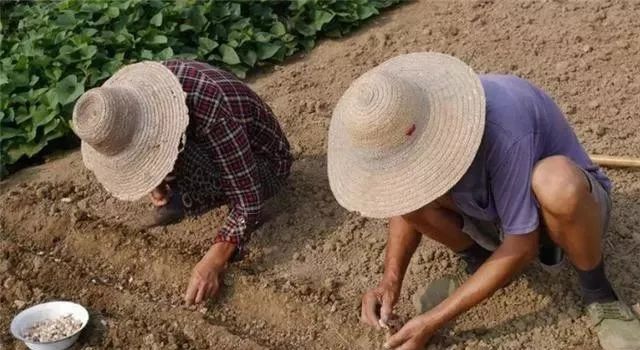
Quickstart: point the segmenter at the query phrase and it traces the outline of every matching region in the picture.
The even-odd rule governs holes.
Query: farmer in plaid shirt
[[[195,215],[221,205],[229,205],[229,214],[217,234],[210,249],[193,270],[185,296],[186,304],[199,303],[217,292],[221,275],[227,262],[241,258],[251,231],[261,223],[265,200],[274,195],[289,175],[292,162],[288,141],[269,107],[246,85],[229,73],[204,63],[186,60],[172,60],[161,63],[145,62],[125,67],[101,87],[89,91],[78,100],[74,112],[74,129],[82,140],[83,159],[107,190],[119,198],[133,200],[148,192],[156,209],[151,225],[165,225],[179,221],[186,215]],[[118,122],[130,121],[132,125],[121,126],[123,130],[133,130],[128,144],[105,147],[97,136],[103,132],[107,123],[95,118],[107,120],[122,118]],[[107,107],[111,101],[121,102],[121,109],[113,108],[116,118],[111,118]],[[133,168],[138,169],[137,173],[122,175]],[[121,150],[115,154],[107,148]],[[156,134],[155,140],[147,136]]]

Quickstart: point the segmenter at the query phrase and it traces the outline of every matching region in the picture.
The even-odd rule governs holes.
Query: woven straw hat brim
[[[390,155],[382,157],[367,157],[352,144],[343,121],[346,117],[340,101],[334,111],[329,130],[328,143],[328,173],[331,188],[338,202],[348,210],[359,212],[366,217],[386,218],[409,213],[422,207],[446,193],[460,180],[473,161],[483,136],[485,120],[485,102],[484,91],[477,75],[469,66],[454,57],[437,53],[413,53],[392,58],[374,69],[394,76],[418,86],[424,94],[424,117],[416,119],[416,135],[409,145]]]
[[[160,183],[173,168],[179,152],[180,141],[184,136],[189,120],[185,94],[176,76],[162,64],[155,62],[142,62],[123,67],[102,86],[123,86],[137,92],[140,102],[140,118],[130,143],[125,150],[113,156],[101,154],[84,141],[80,146],[85,166],[94,172],[96,177],[106,190],[121,200],[136,200],[147,194]]]

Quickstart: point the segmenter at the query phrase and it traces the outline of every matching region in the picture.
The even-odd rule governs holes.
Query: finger
[[[185,294],[185,301],[187,305],[192,305],[196,296],[197,290],[197,284],[194,280],[190,280],[187,290]]]
[[[384,293],[383,297],[382,298],[382,303],[380,311],[380,317],[385,323],[389,321],[392,315],[395,302],[393,295],[390,294],[392,293]]]
[[[201,283],[198,288],[198,290],[195,299],[195,303],[198,304],[202,302],[207,292],[208,287],[207,286],[206,284],[202,283]]]
[[[378,301],[374,294],[368,294],[363,297],[362,312],[362,321],[365,323],[380,329],[379,318],[376,311],[376,306],[378,305]]]
[[[153,205],[159,207],[159,206],[163,206],[167,204],[167,198],[157,194],[157,193],[152,192],[150,195],[150,199]]]
[[[212,283],[209,288],[207,298],[214,298],[217,293],[219,289],[219,284],[216,280],[216,282]]]
[[[399,347],[394,349],[395,350],[418,350],[423,348],[423,346],[418,345],[415,341],[411,340],[410,340],[406,342]]]
[[[402,345],[410,339],[411,339],[411,335],[410,330],[406,327],[404,327],[396,333],[389,337],[383,346],[386,349],[395,349]]]

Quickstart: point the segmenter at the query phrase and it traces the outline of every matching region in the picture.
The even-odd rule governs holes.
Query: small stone
[[[9,289],[13,287],[15,284],[15,279],[13,276],[9,276],[8,279],[7,277],[3,283],[3,287],[6,289]]]
[[[453,26],[449,26],[444,33],[450,36],[456,36],[459,34],[459,30],[457,27]]]
[[[26,302],[22,300],[15,300],[14,303],[15,307],[19,309],[22,309],[26,304]]]
[[[448,268],[450,265],[449,260],[447,259],[443,260],[441,260],[440,263],[441,267],[444,269]]]
[[[323,281],[323,287],[327,289],[328,290],[332,290],[336,288],[338,284],[337,283],[334,279],[330,278],[328,278]]]
[[[153,345],[155,341],[154,340],[154,335],[150,333],[143,337],[143,341],[145,345]]]
[[[60,211],[56,204],[52,204],[49,211],[49,215],[52,216],[59,212]]]
[[[44,187],[39,187],[36,191],[36,197],[39,199],[45,199],[49,198],[49,192],[48,188]]]
[[[600,107],[600,102],[596,100],[592,100],[586,105],[591,109],[596,109]]]
[[[83,210],[79,208],[75,208],[72,212],[71,217],[73,225],[74,224],[81,221],[85,220],[89,217],[86,211]]]
[[[72,201],[72,199],[68,197],[65,197],[60,200],[63,203],[71,203]]]
[[[630,43],[628,41],[620,40],[616,42],[616,46],[617,46],[622,49],[628,49],[630,47]]]
[[[607,128],[601,125],[598,125],[595,129],[595,134],[599,137],[600,137],[604,136],[607,132]]]
[[[0,261],[0,273],[4,273],[8,272],[11,268],[11,264],[9,260],[7,259],[3,259],[1,260]]]
[[[592,51],[594,49],[589,45],[584,45],[582,48],[582,50],[584,53],[588,53]]]
[[[298,144],[300,143],[294,142],[292,141],[290,144],[291,154],[294,159],[299,159],[303,152],[302,147]]]
[[[85,211],[89,210],[88,209],[88,203],[87,205],[88,198],[84,198],[76,203],[77,207],[82,210]]]
[[[577,111],[577,107],[574,105],[568,105],[566,109],[566,113],[570,115],[574,115]]]
[[[568,71],[570,64],[570,62],[568,61],[561,61],[563,62],[558,62],[555,67],[557,72],[560,73],[564,73]]]

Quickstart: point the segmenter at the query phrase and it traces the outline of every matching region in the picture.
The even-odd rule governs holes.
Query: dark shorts
[[[462,230],[481,246],[492,251],[496,249],[504,237],[504,234],[500,226],[493,222],[479,220],[466,215],[462,214],[464,223]],[[591,194],[599,205],[602,225],[601,230],[603,237],[608,227],[612,205],[609,193],[604,188],[589,171],[582,170],[590,185]],[[550,240],[541,219],[542,228],[541,233],[539,258],[541,265],[551,267],[562,265],[564,252]]]

